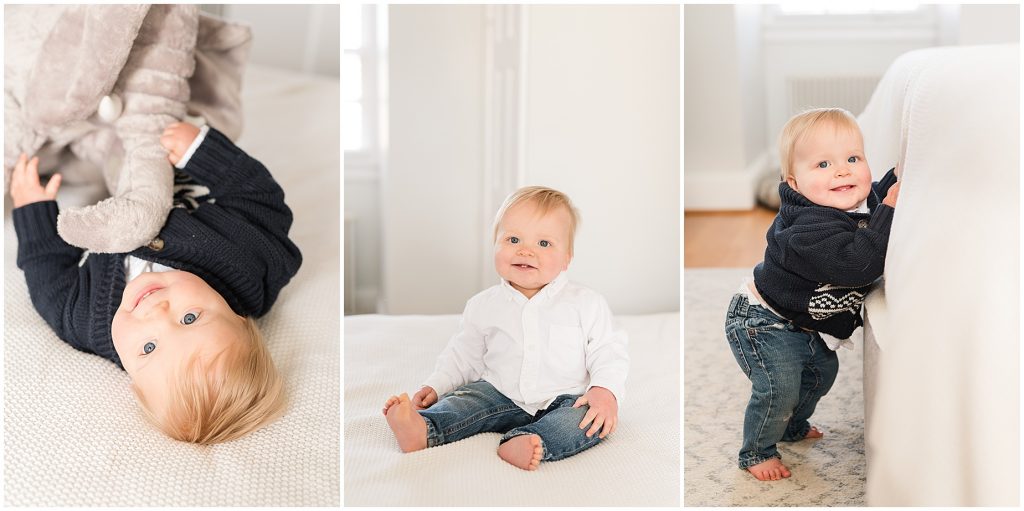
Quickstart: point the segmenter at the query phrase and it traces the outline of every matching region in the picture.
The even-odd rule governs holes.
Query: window
[[[859,15],[909,13],[920,10],[920,6],[917,2],[877,1],[864,1],[855,3],[843,4],[825,4],[818,2],[796,2],[784,4],[777,7],[779,14],[787,16],[800,15]]]
[[[372,5],[342,4],[342,61],[340,74],[342,101],[342,142],[347,162],[358,163],[373,160],[377,152],[377,117],[378,83],[377,74],[379,54],[376,25],[376,7]]]
[[[936,6],[904,2],[868,2],[844,4],[798,2],[790,4],[764,7],[763,28],[765,40],[786,40],[815,38],[823,40],[833,40],[837,39],[858,40],[927,39],[930,44],[937,44],[940,25],[940,13]]]

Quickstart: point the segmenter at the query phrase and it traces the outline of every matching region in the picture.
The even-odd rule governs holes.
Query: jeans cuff
[[[427,435],[427,448],[438,446],[444,444],[444,439],[441,433],[434,425],[432,421],[427,417],[421,414],[422,419],[423,418],[427,428],[426,437]]]
[[[796,434],[790,434],[788,429],[781,440],[787,442],[794,442],[799,441],[805,439],[807,435],[811,430],[811,426],[809,422],[805,422],[805,423]]]
[[[746,459],[740,459],[738,464],[740,469],[745,469],[749,467],[769,460],[773,458],[781,459],[783,457],[778,453],[766,457],[757,455],[750,457]]]

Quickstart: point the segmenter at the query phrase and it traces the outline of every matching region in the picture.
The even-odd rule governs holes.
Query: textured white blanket
[[[409,505],[482,506],[542,505],[547,506],[679,506],[679,461],[679,314],[666,314],[617,317],[617,321],[629,333],[631,365],[625,402],[620,406],[618,430],[594,448],[561,461],[544,463],[534,473],[518,469],[497,458],[499,433],[481,434],[456,443],[403,455],[380,411],[389,394],[415,391],[432,370],[436,358],[458,326],[459,316],[352,316],[345,319],[345,506]]]
[[[5,505],[56,506],[78,505],[101,506],[339,506],[339,259],[339,98],[337,81],[252,67],[244,84],[245,131],[238,145],[265,164],[280,182],[296,218],[291,235],[305,256],[301,270],[281,294],[273,310],[259,321],[274,359],[286,379],[290,405],[285,415],[273,424],[237,441],[206,447],[172,441],[147,425],[137,409],[128,386],[128,375],[106,360],[76,351],[59,340],[32,308],[21,271],[15,267],[17,243],[7,209],[5,213],[4,286],[4,475]]]
[[[904,173],[888,246],[884,290],[874,293],[865,305],[870,328],[866,329],[865,367],[868,462],[867,504],[891,506],[1019,506],[1020,358],[1019,239],[1020,127],[1019,48],[1017,44],[932,48],[906,53],[891,65],[860,120],[870,158],[893,161],[904,146]],[[875,172],[892,164],[870,162]]]

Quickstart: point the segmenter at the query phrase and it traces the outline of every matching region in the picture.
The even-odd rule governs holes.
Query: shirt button
[[[148,248],[154,251],[162,251],[165,245],[164,241],[160,238],[155,238],[147,244],[147,248]]]

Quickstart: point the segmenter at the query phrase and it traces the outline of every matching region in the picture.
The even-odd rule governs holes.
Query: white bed
[[[527,472],[508,465],[495,454],[500,434],[483,434],[455,443],[408,454],[401,453],[380,411],[389,394],[416,390],[432,370],[437,356],[458,327],[458,315],[426,316],[352,316],[345,318],[345,480],[344,505],[349,506],[405,505],[484,506],[542,505],[547,506],[679,506],[679,459],[679,313],[664,314],[616,317],[619,324],[629,333],[631,364],[625,400],[620,409],[618,430],[596,447],[562,461],[543,463],[537,472]]]
[[[6,506],[340,506],[339,469],[339,178],[339,90],[337,81],[265,68],[250,67],[243,86],[245,125],[239,145],[265,164],[280,182],[296,218],[291,232],[304,257],[302,268],[282,293],[273,310],[259,321],[277,365],[286,379],[290,405],[285,415],[269,426],[237,441],[206,447],[172,441],[147,425],[136,409],[125,373],[106,360],[76,351],[56,338],[31,306],[22,272],[15,267],[17,244],[10,219],[9,201],[5,201],[4,296],[4,489]]]

